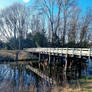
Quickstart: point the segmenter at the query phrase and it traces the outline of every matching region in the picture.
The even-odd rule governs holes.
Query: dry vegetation
[[[31,55],[30,57],[30,54],[24,51],[20,51],[16,50],[12,51],[14,50],[1,50],[0,53],[0,57],[2,57],[2,59],[0,59],[1,61],[4,57],[4,61],[6,57],[7,59],[11,60],[10,59],[16,60],[17,52],[18,54],[18,60],[24,60],[22,59],[26,60],[24,59],[30,59]]]
[[[43,85],[44,87],[43,83],[41,86],[40,84],[40,92],[92,92],[92,80],[88,80],[84,81],[83,80],[79,81],[84,83],[80,83],[80,87],[74,88],[73,88],[68,85],[65,87],[64,88],[59,86],[49,87],[45,87],[44,89]],[[30,87],[29,88],[29,89],[26,88],[26,84],[23,88],[22,86],[21,82],[18,89],[16,89],[16,92],[39,92],[36,90],[38,90],[35,84],[36,83],[31,83]],[[6,85],[4,88],[0,89],[0,92],[14,92],[15,89],[12,84],[7,81],[5,81]],[[85,84],[86,84],[86,85],[85,86]]]

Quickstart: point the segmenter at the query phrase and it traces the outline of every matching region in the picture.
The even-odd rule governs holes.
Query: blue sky
[[[88,8],[92,7],[92,0],[78,0],[79,2],[79,7],[82,8],[83,12],[84,11]]]
[[[0,9],[6,8],[6,7],[11,5],[15,2],[24,3],[22,4],[31,5],[33,1],[34,0],[30,0],[30,2],[26,3],[22,0],[0,0]]]
[[[31,7],[31,5],[34,0],[30,0],[30,2],[26,3],[22,0],[0,0],[0,9],[4,8],[14,3],[15,2],[24,3],[22,4],[30,5]],[[92,0],[78,0],[79,2],[79,7],[83,9],[81,10],[84,10],[85,11],[87,7],[92,7]]]

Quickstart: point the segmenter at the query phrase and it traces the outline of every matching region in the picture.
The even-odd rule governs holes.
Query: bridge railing
[[[92,56],[92,49],[90,48],[28,48],[24,50],[27,50],[25,51],[33,52],[42,53],[46,53],[59,54],[64,54],[77,55],[82,56],[80,55],[85,56]]]

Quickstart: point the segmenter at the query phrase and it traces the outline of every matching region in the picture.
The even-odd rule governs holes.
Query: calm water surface
[[[37,75],[30,71],[25,69],[26,68],[21,69],[20,67],[20,69],[16,66],[13,67],[7,64],[0,64],[0,92],[34,92],[31,90],[36,90],[36,92],[45,92],[42,90],[46,90],[49,86],[49,84],[45,81],[37,76]],[[82,70],[82,75],[92,76],[92,61],[86,61],[88,62],[87,65],[87,67],[88,65],[87,70]]]
[[[30,71],[28,71],[25,69],[18,69],[17,67],[13,68],[12,67],[7,65],[8,64],[1,64],[0,67],[0,92],[29,92],[30,91],[31,92],[31,90],[37,90],[37,92],[43,92],[40,90],[46,90],[44,88],[48,87],[48,85],[49,84],[45,83],[45,81],[41,79],[36,75]],[[43,84],[44,82],[44,86]],[[33,88],[35,89],[32,89]]]

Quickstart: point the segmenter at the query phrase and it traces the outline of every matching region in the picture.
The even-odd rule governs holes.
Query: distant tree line
[[[33,5],[29,7],[25,5],[19,3],[15,3],[12,5],[0,11],[0,48],[3,49],[19,49],[35,47],[77,47],[92,47],[92,9],[90,8],[86,8],[88,9],[84,12],[82,12],[82,9],[78,7],[78,1],[76,0],[35,0]],[[36,3],[37,2],[39,3]]]

